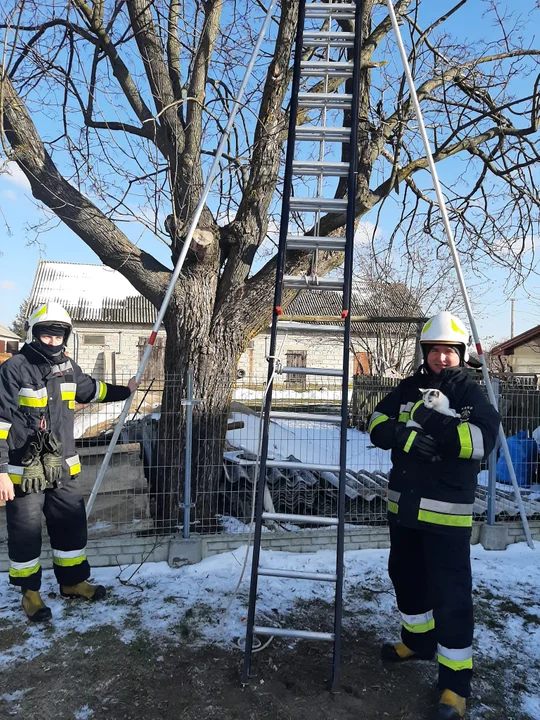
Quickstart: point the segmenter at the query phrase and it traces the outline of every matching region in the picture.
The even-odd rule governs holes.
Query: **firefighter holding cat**
[[[470,694],[472,671],[473,612],[470,549],[473,505],[480,463],[494,448],[501,417],[465,369],[468,335],[462,322],[448,311],[438,313],[425,324],[420,339],[424,361],[415,374],[401,381],[397,388],[379,402],[370,420],[369,431],[373,445],[392,451],[388,496],[388,515],[391,545],[389,560],[389,574],[394,587],[402,622],[401,642],[382,645],[382,661],[397,663],[415,659],[430,660],[437,654],[441,695],[435,716],[440,720],[457,720],[465,717],[466,699]]]

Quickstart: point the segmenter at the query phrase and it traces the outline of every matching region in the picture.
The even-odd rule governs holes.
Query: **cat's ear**
[[[428,389],[419,388],[419,391],[423,394],[427,393],[430,390]]]

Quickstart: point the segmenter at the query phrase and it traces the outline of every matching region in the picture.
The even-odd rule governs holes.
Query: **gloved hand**
[[[419,401],[413,408],[410,416],[412,420],[422,426],[423,430],[428,434],[439,440],[444,440],[448,433],[459,425],[461,421],[460,417],[454,417],[446,415],[424,405],[423,401]]]
[[[60,441],[58,441],[50,431],[43,431],[42,436],[42,459],[45,476],[47,483],[47,487],[55,487],[57,483],[61,480],[62,474],[62,446]]]
[[[45,475],[43,466],[39,457],[34,457],[30,459],[24,457],[22,461],[24,468],[24,470],[20,486],[22,491],[26,493],[36,493],[45,490],[47,486],[47,481]],[[27,463],[23,462],[26,458]]]
[[[421,459],[431,461],[439,455],[437,443],[431,438],[426,435],[422,430],[409,427],[399,422],[396,431],[396,435],[397,447],[403,451],[411,455]]]

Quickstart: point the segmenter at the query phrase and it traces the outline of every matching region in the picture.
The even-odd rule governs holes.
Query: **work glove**
[[[47,483],[47,487],[55,487],[61,479],[63,470],[62,465],[62,446],[60,441],[58,441],[50,431],[43,431],[42,436],[42,460],[45,476]]]
[[[448,433],[459,425],[461,421],[460,417],[453,417],[439,412],[432,408],[427,408],[423,401],[419,401],[411,410],[410,419],[419,424],[427,434],[440,441],[447,439]]]
[[[23,475],[21,481],[21,490],[26,493],[35,493],[43,491],[46,488],[47,484],[43,466],[41,462],[40,455],[42,444],[42,437],[38,434],[28,442],[21,459],[21,464],[24,468]]]
[[[396,431],[396,443],[398,448],[410,455],[423,460],[432,461],[439,455],[437,443],[424,432],[420,429],[408,427],[401,423],[398,423]]]

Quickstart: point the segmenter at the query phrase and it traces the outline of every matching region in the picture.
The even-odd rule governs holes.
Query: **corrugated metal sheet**
[[[103,265],[99,265],[40,261],[34,281],[29,301],[29,313],[46,302],[58,302],[67,310],[75,322],[93,322],[139,324],[154,324],[157,314],[155,307],[135,289],[122,274]]]

